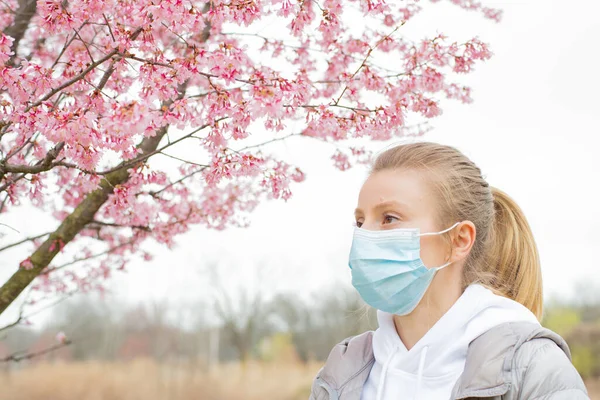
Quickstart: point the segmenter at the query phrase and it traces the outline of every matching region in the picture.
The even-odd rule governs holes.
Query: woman
[[[377,309],[379,328],[345,340],[334,347],[312,385],[310,400],[485,399],[589,399],[581,377],[571,363],[569,349],[562,338],[539,324],[542,313],[542,277],[537,249],[529,226],[521,210],[509,196],[488,184],[475,164],[453,147],[427,142],[392,147],[378,157],[359,194],[355,229],[349,261],[353,284],[365,302]]]

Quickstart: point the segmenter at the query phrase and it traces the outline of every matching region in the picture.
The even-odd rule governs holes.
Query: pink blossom
[[[410,107],[411,110],[420,113],[424,116],[428,118],[432,118],[438,116],[443,112],[436,101],[430,98],[425,97],[421,95],[414,95],[412,99],[412,103]]]
[[[480,39],[475,38],[465,44],[465,48],[464,52],[465,56],[473,60],[486,60],[491,58],[492,54],[487,45],[479,40]]]
[[[426,67],[422,73],[419,80],[419,85],[424,91],[431,92],[436,92],[440,91],[443,87],[444,82],[444,75],[438,71],[430,67]]]
[[[55,32],[61,29],[65,29],[70,30],[76,27],[76,22],[74,19],[72,14],[67,10],[66,3],[61,0],[39,0],[38,2],[37,11],[44,22],[45,28],[52,32]]]
[[[401,13],[403,21],[407,21],[419,12],[421,11],[421,7],[415,4],[408,4],[407,6],[399,9],[398,11]]]
[[[68,340],[66,334],[62,331],[61,331],[57,333],[55,338],[58,343],[63,344],[67,343]]]
[[[59,237],[59,238],[54,239],[51,243],[50,248],[49,246],[49,251],[52,252],[57,249],[58,249],[59,252],[62,251],[62,250],[65,245],[65,244],[62,238]]]
[[[12,37],[4,35],[3,33],[0,33],[0,65],[2,65],[7,61],[10,59],[10,58],[14,53],[11,49],[14,40]]]
[[[488,18],[493,20],[497,22],[500,22],[502,18],[502,10],[483,7],[482,10],[483,14]]]
[[[394,20],[392,15],[391,14],[387,14],[384,19],[384,25],[390,27],[394,25]]]
[[[458,56],[454,58],[454,66],[453,70],[458,73],[466,73],[471,72],[471,67],[472,69],[473,62],[470,58],[463,57]]]
[[[447,97],[453,99],[457,99],[465,103],[470,103],[474,100],[471,97],[471,89],[465,86],[461,86],[457,84],[448,84],[444,89]]]
[[[14,19],[15,12],[12,10],[16,10],[19,7],[18,0],[4,0],[2,4],[5,6],[0,8],[0,30],[4,30],[5,28],[9,26],[13,23]]]
[[[350,165],[349,159],[347,155],[338,150],[337,150],[335,154],[331,157],[333,158],[335,167],[343,171],[347,170],[347,169],[351,168],[351,163]]]
[[[312,2],[308,1],[304,1],[300,3],[300,8],[296,15],[290,24],[291,33],[296,36],[300,36],[303,32],[306,26],[312,22],[315,17],[315,15]]]
[[[290,0],[275,0],[274,3],[279,2],[281,2],[281,7],[278,11],[277,14],[286,18],[294,11],[294,3]]]
[[[306,177],[303,171],[300,169],[296,167],[290,176],[290,180],[291,179],[295,182],[302,182],[304,181]]]
[[[28,257],[19,264],[20,267],[26,269],[26,270],[30,270],[34,268],[34,266],[32,262],[30,257]]]

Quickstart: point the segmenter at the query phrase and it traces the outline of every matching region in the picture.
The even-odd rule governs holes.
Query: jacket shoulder
[[[454,398],[459,399],[471,397],[502,396],[506,399],[560,399],[563,393],[571,392],[565,398],[588,399],[586,390],[580,377],[571,362],[570,353],[567,343],[558,334],[535,323],[521,322],[509,322],[497,326],[489,330],[471,342],[468,350],[465,368],[453,392]],[[579,393],[582,397],[573,396],[573,393]]]
[[[573,365],[567,347],[565,352],[566,343],[558,343],[549,337],[537,337],[522,344],[516,352],[513,367],[513,374],[519,385],[519,398],[544,399],[589,399],[583,380]]]
[[[332,348],[324,366],[320,369],[313,381],[311,395],[311,399],[336,399],[343,394],[347,395],[347,399],[353,394],[357,394],[359,399],[361,389],[369,374],[374,361],[372,342],[373,331],[368,331],[358,335],[349,337],[343,340]]]

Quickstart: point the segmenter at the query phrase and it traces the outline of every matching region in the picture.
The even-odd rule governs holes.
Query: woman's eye
[[[388,224],[390,224],[400,219],[397,219],[399,218],[390,215],[386,215],[384,218],[384,222]]]
[[[360,221],[356,221],[355,224],[355,226],[360,228],[362,226],[362,222]]]

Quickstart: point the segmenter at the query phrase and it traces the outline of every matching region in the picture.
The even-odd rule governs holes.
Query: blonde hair
[[[482,176],[481,171],[472,161],[454,147],[430,142],[418,142],[396,146],[385,151],[376,158],[371,173],[392,169],[409,169],[421,171],[428,174],[431,189],[438,200],[439,207],[436,218],[441,230],[459,221],[471,220],[477,229],[475,242],[465,263],[462,284],[464,288],[473,283],[479,283],[490,288],[496,293],[517,301],[532,311],[541,320],[543,309],[543,295],[541,270],[538,251],[531,229],[520,207],[505,192],[490,186]]]

